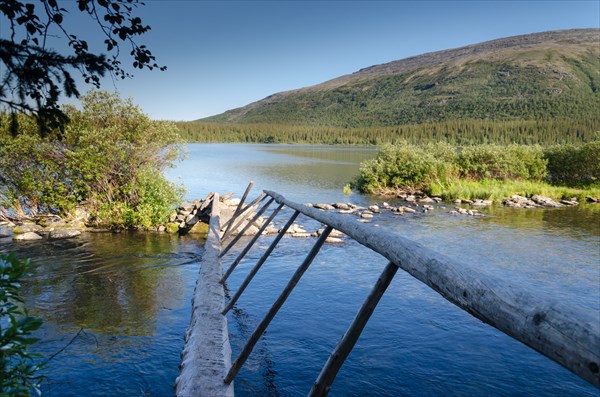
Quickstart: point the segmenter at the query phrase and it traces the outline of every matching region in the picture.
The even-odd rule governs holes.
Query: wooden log
[[[233,297],[232,297],[222,313],[225,315],[235,304],[258,271],[275,248],[281,239],[286,233],[297,217],[300,213],[296,210],[286,224],[280,231],[274,240],[242,283]]]
[[[325,224],[332,226],[364,245],[379,253],[465,311],[550,358],[594,385],[600,388],[600,326],[596,312],[580,307],[568,306],[557,300],[545,301],[525,290],[517,290],[505,281],[485,274],[478,270],[486,264],[475,266],[457,263],[416,243],[397,235],[350,220],[338,214],[325,212],[290,201],[275,192],[264,191],[279,202]]]
[[[221,314],[224,303],[224,292],[223,287],[218,281],[222,273],[222,269],[218,255],[220,248],[219,234],[220,228],[219,203],[218,194],[214,196],[209,231],[206,242],[199,276],[194,293],[192,305],[192,315],[190,325],[186,332],[184,348],[181,355],[180,373],[176,381],[175,394],[179,397],[233,397],[234,393],[233,385],[227,385],[221,382],[231,366],[231,353],[227,325],[227,318]]]
[[[327,226],[303,262],[298,268],[280,295],[253,333],[245,346],[228,373],[224,380],[224,384],[230,384],[234,379],[241,368],[251,353],[254,347],[268,326],[310,265],[318,253],[332,229],[332,226]]]
[[[280,204],[272,213],[268,219],[263,224],[259,229],[255,236],[251,240],[242,251],[230,266],[227,271],[223,276],[220,281],[220,283],[224,283],[233,271],[241,261],[262,234],[267,227],[283,207],[285,205]]]
[[[232,216],[232,219],[237,217],[242,211],[241,210],[246,199],[253,185],[253,181],[250,181],[237,207]],[[230,228],[233,222],[229,222],[223,235],[227,235]]]
[[[327,395],[338,372],[353,348],[360,335],[378,303],[397,272],[398,268],[394,263],[389,262],[382,273],[348,329],[330,356],[320,373],[316,381],[308,395],[310,397],[323,397]]]

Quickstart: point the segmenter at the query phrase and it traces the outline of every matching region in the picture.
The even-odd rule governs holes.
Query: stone
[[[457,199],[452,202],[456,204],[461,204],[462,202],[462,200],[461,199]]]
[[[343,237],[345,234],[342,232],[336,229],[332,229],[328,237],[332,237],[339,238]],[[325,229],[323,228],[319,229],[318,229],[316,233],[316,236],[318,236],[322,235]]]
[[[55,229],[49,233],[49,238],[52,239],[63,239],[75,237],[81,234],[81,230],[69,229]]]
[[[209,230],[209,224],[204,222],[196,222],[198,223],[194,224],[188,232],[188,234],[196,234],[207,235]]]
[[[410,196],[406,196],[405,201],[410,202],[416,202],[416,197],[413,195],[408,195]]]
[[[186,215],[180,214],[178,214],[175,219],[174,222],[176,223],[180,223],[181,221],[185,221],[185,219]]]
[[[288,229],[286,233],[290,234],[299,233],[306,233],[306,229],[305,231],[300,225],[293,223]]]
[[[169,218],[169,222],[171,222],[171,223],[175,221],[176,220],[178,215],[177,212],[174,212],[170,214]]]
[[[170,222],[165,225],[165,231],[168,233],[177,233],[179,230],[179,224]]]
[[[347,210],[339,210],[338,213],[341,214],[351,214],[355,212],[355,210],[349,209]]]
[[[344,203],[334,203],[333,206],[334,207],[340,210],[350,210],[350,206],[348,204]]]
[[[382,205],[383,208],[387,209],[391,208],[390,207],[389,203],[385,202],[383,202]]]
[[[292,233],[291,236],[293,237],[300,238],[304,238],[311,237],[313,236],[309,233],[305,232],[304,233],[296,232],[297,233]]]
[[[372,205],[368,207],[371,212],[375,213],[379,213],[380,209],[379,206],[376,205]]]
[[[562,204],[556,202],[551,198],[543,196],[538,195],[534,195],[531,197],[531,201],[532,201],[539,205],[546,207],[554,207],[559,208],[557,207],[562,207]]]
[[[598,202],[598,198],[592,197],[587,197],[587,201],[591,203],[596,203]]]
[[[183,202],[179,207],[180,212],[183,211],[185,211],[189,213],[194,209],[194,203],[188,202]]]
[[[361,219],[362,218],[365,219],[369,219],[373,218],[373,213],[372,213],[368,211],[365,211],[360,214]]]
[[[22,234],[32,232],[41,232],[43,231],[43,227],[39,225],[30,223],[27,223],[17,226],[13,229],[13,233],[16,234]]]
[[[340,238],[334,237],[327,237],[325,241],[326,243],[333,244],[339,244],[344,242],[344,240]]]
[[[420,204],[421,203],[432,203],[435,201],[431,198],[426,196],[419,199]]]
[[[76,221],[85,224],[89,223],[90,219],[91,219],[91,215],[90,211],[86,208],[81,206],[79,206],[75,208],[74,215],[74,219],[71,221]]]
[[[26,233],[16,234],[14,235],[13,239],[19,241],[28,241],[39,240],[43,238],[35,232],[24,232]]]
[[[487,206],[491,206],[493,202],[490,200],[485,200],[477,199],[470,205],[477,206],[481,206],[479,207]]]
[[[575,206],[579,204],[577,200],[576,199],[573,199],[569,200],[561,200],[561,203],[568,206]]]
[[[317,203],[318,204],[314,204],[313,207],[318,209],[325,210],[334,210],[335,208],[334,206],[329,204]]]
[[[435,196],[431,198],[437,203],[441,202],[442,200],[442,198],[440,197]]]
[[[239,198],[232,198],[223,201],[223,204],[232,207],[237,207],[241,201],[241,199]]]
[[[160,232],[164,232],[166,231],[166,227],[164,225],[160,225],[159,227],[158,225],[157,231]]]
[[[13,235],[12,231],[8,227],[4,226],[0,226],[0,238],[9,237]]]
[[[409,207],[403,206],[399,208],[403,209],[402,210],[402,212],[409,213],[414,213],[418,212],[414,209]]]

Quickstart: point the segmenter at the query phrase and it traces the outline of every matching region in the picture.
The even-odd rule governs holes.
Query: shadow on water
[[[171,395],[174,380],[178,372],[179,354],[183,344],[182,338],[189,321],[190,306],[189,301],[197,275],[201,244],[193,239],[183,239],[173,236],[148,233],[88,233],[73,239],[19,244],[8,241],[0,241],[0,252],[14,252],[21,258],[32,258],[32,276],[24,283],[23,294],[32,315],[41,317],[44,321],[40,336],[42,340],[34,345],[34,350],[47,358],[64,348],[44,369],[45,380],[43,392],[48,395],[73,396],[138,395]]]

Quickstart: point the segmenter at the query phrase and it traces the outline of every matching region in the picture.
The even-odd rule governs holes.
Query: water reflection
[[[47,357],[65,349],[48,363],[43,373],[48,377],[43,386],[46,394],[69,396],[139,395],[142,388],[154,395],[171,395],[174,380],[178,372],[179,354],[183,344],[182,336],[189,322],[190,308],[189,301],[197,275],[201,244],[197,240],[148,233],[85,234],[69,240],[16,244],[7,239],[0,242],[0,252],[16,252],[17,256],[31,258],[33,275],[24,285],[23,293],[31,314],[44,318],[41,334],[42,339],[33,349]]]

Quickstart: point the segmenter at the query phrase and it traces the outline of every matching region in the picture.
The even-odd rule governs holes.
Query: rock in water
[[[25,233],[19,234],[15,234],[13,238],[14,240],[21,241],[27,241],[38,240],[42,239],[42,237],[34,232],[27,232]]]
[[[50,232],[49,237],[51,239],[60,239],[71,238],[77,236],[81,234],[81,231],[72,229],[57,229]]]

